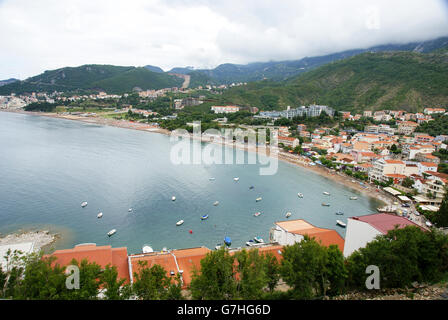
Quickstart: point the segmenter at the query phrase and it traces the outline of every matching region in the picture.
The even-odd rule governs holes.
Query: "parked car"
[[[402,205],[402,207],[407,208],[411,207],[410,206],[410,205],[406,203]]]

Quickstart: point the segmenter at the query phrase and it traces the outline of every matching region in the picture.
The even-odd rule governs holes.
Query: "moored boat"
[[[132,212],[133,210],[134,209],[130,208],[129,207],[128,212]]]
[[[301,193],[299,193],[297,194],[299,198],[303,198],[305,196]]]
[[[219,205],[219,201],[215,201],[213,205],[215,206]]]
[[[208,179],[211,181],[214,181],[215,179],[216,178],[212,177]]]
[[[322,202],[322,206],[324,206],[329,207],[330,205],[331,204],[323,203]]]
[[[286,218],[288,218],[293,214],[291,212],[287,212],[286,214]]]
[[[256,200],[256,202],[258,202],[262,200],[262,197],[258,197]]]
[[[344,215],[344,213],[340,211],[339,211],[334,214],[338,215]]]
[[[101,211],[99,214],[98,212],[97,218],[102,218],[103,214]]]
[[[351,200],[356,200],[359,198],[355,196],[351,196],[350,199]]]
[[[246,242],[246,246],[254,246],[254,245],[256,242],[255,241],[251,239],[252,240],[250,240]]]
[[[115,234],[117,230],[115,229],[111,229],[113,230],[110,230],[107,234],[109,237]]]
[[[206,215],[201,216],[201,220],[205,220],[208,219],[209,215],[206,214]]]
[[[336,221],[337,225],[338,225],[344,228],[346,227],[346,224],[340,220],[338,220]]]
[[[171,200],[174,201],[176,200],[176,197],[174,196],[172,196]]]
[[[260,216],[261,214],[261,212],[257,212],[253,215],[256,217]]]
[[[331,194],[328,192],[323,192],[323,194],[329,196]]]
[[[239,177],[235,177],[234,180],[235,181],[239,181],[240,178]]]
[[[177,222],[176,225],[179,226],[183,224],[184,222],[184,220],[181,220]]]
[[[260,237],[254,237],[254,240],[258,243],[264,243],[264,240]]]
[[[82,206],[83,208],[87,206],[88,203],[86,202],[82,202],[81,204],[81,208]]]
[[[231,244],[231,238],[227,236],[224,238],[224,243],[228,246],[232,245]]]
[[[154,252],[152,247],[148,245],[144,245],[142,249],[142,252],[145,253],[150,253]]]

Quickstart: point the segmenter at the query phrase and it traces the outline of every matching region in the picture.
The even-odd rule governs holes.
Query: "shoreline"
[[[19,229],[16,231],[11,233],[5,234],[0,234],[0,246],[9,245],[14,245],[32,242],[33,244],[33,252],[47,251],[54,244],[61,239],[61,235],[58,233],[52,233],[48,230],[41,230],[35,231],[29,230]]]
[[[305,157],[288,154],[279,150],[277,153],[277,159],[290,164],[297,166],[315,173],[337,183],[342,184],[346,187],[353,189],[368,197],[373,198],[381,202],[385,206],[391,206],[397,200],[392,197],[381,190],[377,192],[375,187],[368,183],[364,182],[362,186],[359,181],[351,177],[345,176],[339,173],[330,171],[330,169],[318,166],[311,166],[304,162]],[[23,114],[39,116],[76,121],[87,123],[141,131],[168,135],[172,134],[169,130],[144,124],[122,120],[109,119],[96,116],[92,117],[85,117],[70,115],[63,115],[55,113],[32,112],[20,110],[0,109],[0,111],[6,112]],[[248,145],[241,146],[236,143],[229,144],[212,141],[202,135],[200,141],[222,145],[238,149],[249,152],[254,152],[262,156],[272,157],[270,154],[270,149],[253,147],[251,149]]]

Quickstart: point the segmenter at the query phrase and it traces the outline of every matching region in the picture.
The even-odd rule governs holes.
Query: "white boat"
[[[286,218],[288,218],[292,215],[291,212],[287,212],[286,214]]]
[[[145,253],[150,253],[154,252],[153,248],[152,247],[148,245],[144,245],[142,249],[142,252]]]
[[[344,228],[346,227],[346,224],[340,220],[337,220],[336,223],[340,226]]]
[[[256,217],[260,216],[261,214],[261,212],[257,212],[253,215]]]
[[[212,177],[208,179],[211,181],[214,181],[215,179],[216,178]]]
[[[206,214],[206,215],[201,216],[201,220],[205,220],[208,219],[209,215]]]
[[[351,196],[350,199],[351,200],[356,200],[359,198],[355,196]]]
[[[323,192],[324,195],[330,196],[330,193],[328,192]]]
[[[239,181],[240,178],[239,177],[235,177],[234,180],[235,181]]]
[[[83,208],[87,206],[88,203],[86,202],[82,202],[81,207],[83,207]]]
[[[303,198],[305,196],[301,193],[299,193],[297,194],[299,198]]]
[[[99,214],[98,212],[97,218],[102,218],[103,214],[101,211]]]
[[[212,204],[215,206],[219,205],[219,201],[216,201]]]
[[[181,220],[177,222],[176,225],[179,226],[183,224],[184,222],[184,220]]]
[[[246,242],[246,246],[253,246],[257,243],[253,240],[250,240]]]
[[[322,206],[324,206],[329,207],[330,205],[331,204],[323,203],[322,202]]]
[[[133,210],[134,209],[130,208],[129,207],[128,212],[132,212]]]
[[[258,243],[264,243],[264,240],[262,238],[258,237],[254,237],[254,240]]]
[[[115,234],[117,230],[115,229],[111,229],[113,230],[110,230],[107,234],[109,237]]]
[[[176,197],[174,196],[172,196],[171,200],[174,201],[176,200]]]
[[[256,199],[256,202],[258,202],[262,200],[262,197],[260,197]]]

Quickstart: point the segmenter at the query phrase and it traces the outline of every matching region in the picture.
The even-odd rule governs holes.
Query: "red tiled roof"
[[[379,213],[380,214],[375,214],[357,217],[353,217],[352,219],[358,220],[369,224],[382,233],[385,234],[389,231],[394,229],[397,225],[401,228],[408,226],[414,226],[418,227],[423,230],[425,230],[413,222],[403,217],[398,216],[389,214]]]

